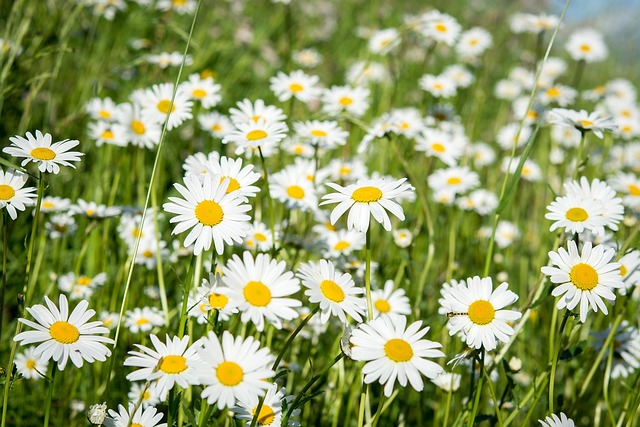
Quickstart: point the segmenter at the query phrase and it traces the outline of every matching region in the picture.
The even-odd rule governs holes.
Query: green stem
[[[365,274],[365,286],[367,306],[367,315],[369,321],[373,320],[373,309],[371,293],[371,232],[371,227],[368,227],[366,233],[365,260],[366,264],[365,265],[366,269]]]
[[[202,259],[203,251],[197,257],[193,255],[186,275],[186,279],[184,283],[182,307],[181,308],[181,313],[178,332],[179,337],[181,338],[184,336],[187,317],[187,313],[188,299],[191,288],[191,284],[195,277],[192,279],[191,272],[194,266],[194,260],[198,259],[196,260],[196,275],[199,268],[198,268],[202,263]]]
[[[318,304],[302,321],[298,327],[294,330],[285,343],[278,355],[272,366],[272,370],[276,371],[280,363],[283,358],[286,351],[289,347],[295,338],[309,322],[314,315],[319,311],[320,307]]]
[[[585,143],[587,131],[581,131],[581,138],[578,149],[576,161],[576,165],[572,176],[572,180],[576,180],[580,166],[581,161]]]
[[[450,414],[452,396],[453,392],[453,388],[451,383],[448,391],[447,396],[445,410],[445,412],[443,420],[443,427],[447,427],[448,423],[449,414]],[[452,382],[453,380],[453,375],[452,377]]]
[[[4,306],[6,290],[7,276],[7,258],[8,236],[8,222],[7,217],[6,210],[2,210],[2,219],[3,223],[2,230],[3,247],[2,264],[2,281],[0,291],[0,344],[2,341],[2,332],[4,313]]]
[[[503,426],[500,404],[497,398],[491,379],[486,369],[483,368],[482,371],[487,381],[487,385],[493,402],[498,424],[501,427]]]
[[[273,245],[272,246],[272,256],[276,256],[276,245],[275,228],[275,224],[274,209],[273,200],[270,194],[270,190],[269,186],[268,175],[265,158],[264,157],[260,145],[258,149],[264,176],[265,186],[265,190],[268,202],[269,212],[270,230],[271,232]]]
[[[50,373],[50,381],[48,385],[45,412],[44,422],[43,426],[48,427],[49,425],[50,413],[54,386],[55,378],[57,370],[57,364],[52,362]]]
[[[469,427],[473,426],[478,409],[482,392],[484,375],[483,377],[482,372],[484,371],[485,353],[484,347],[481,347],[480,352],[480,373],[478,379],[478,383],[477,387],[475,391],[475,398],[472,410],[470,414],[467,422],[467,426]]]
[[[568,319],[570,314],[569,310],[567,310],[564,315],[560,327],[554,348],[553,358],[551,367],[551,371],[549,383],[549,412],[554,414],[554,392],[555,378],[558,360],[561,351],[561,347],[564,330]]]

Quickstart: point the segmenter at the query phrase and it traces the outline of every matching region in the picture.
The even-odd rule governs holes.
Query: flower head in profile
[[[14,341],[18,341],[23,346],[35,343],[41,343],[36,348],[33,354],[47,361],[51,359],[58,363],[58,369],[63,371],[69,359],[77,367],[82,367],[84,361],[92,364],[95,360],[104,362],[111,352],[104,344],[114,344],[113,339],[99,335],[110,332],[101,321],[88,322],[89,319],[95,315],[95,311],[88,308],[89,303],[85,300],[81,301],[70,314],[66,296],[60,294],[58,307],[46,296],[44,297],[47,308],[39,303],[25,310],[35,318],[36,322],[21,318],[18,321],[36,330],[22,332],[14,337]]]
[[[17,218],[17,211],[24,211],[27,206],[35,205],[36,193],[36,188],[32,187],[24,187],[27,180],[27,175],[23,173],[9,169],[5,173],[0,167],[0,209],[5,208],[13,221]]]
[[[596,111],[590,113],[585,110],[578,111],[564,108],[554,108],[548,112],[549,123],[567,127],[571,127],[575,128],[584,134],[589,131],[593,132],[598,138],[603,138],[603,131],[614,131],[619,128],[611,117],[602,116],[600,112]]]
[[[391,180],[383,178],[362,179],[353,184],[343,187],[332,182],[326,185],[337,191],[324,196],[321,205],[339,203],[332,211],[330,219],[333,225],[348,210],[347,226],[349,230],[354,229],[361,232],[365,232],[369,229],[370,216],[373,216],[376,221],[382,224],[386,231],[391,231],[391,222],[387,210],[401,220],[405,219],[403,210],[396,200],[408,195],[414,191],[414,187],[407,183],[405,178],[397,180]]]
[[[60,165],[65,166],[76,167],[69,162],[76,161],[80,161],[83,153],[69,150],[78,145],[80,141],[67,139],[58,142],[52,143],[52,137],[49,133],[42,134],[38,129],[34,136],[29,132],[26,133],[26,138],[17,135],[9,138],[12,143],[12,145],[3,149],[4,152],[18,158],[26,158],[22,161],[21,166],[25,166],[30,162],[34,162],[38,164],[38,171],[58,174],[60,170]]]

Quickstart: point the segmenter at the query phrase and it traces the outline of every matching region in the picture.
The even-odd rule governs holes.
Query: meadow
[[[0,299],[0,427],[105,425],[121,427],[224,426],[638,426],[640,418],[640,317],[640,108],[637,98],[637,57],[619,65],[614,44],[595,29],[564,22],[570,0],[555,14],[526,2],[477,0],[452,2],[390,1],[18,0],[0,3],[0,197],[2,256]]]

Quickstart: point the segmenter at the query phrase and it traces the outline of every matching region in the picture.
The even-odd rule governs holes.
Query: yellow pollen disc
[[[598,285],[599,279],[598,273],[596,271],[590,264],[580,263],[573,266],[569,274],[571,282],[579,289],[585,291],[590,291]]]
[[[344,176],[347,175],[349,175],[351,172],[351,168],[344,166],[340,168],[340,174]]]
[[[25,363],[25,367],[30,370],[32,370],[36,368],[36,364],[35,360],[31,359],[30,359]]]
[[[305,194],[304,190],[299,186],[297,185],[292,185],[287,188],[287,194],[292,198],[300,200],[304,198]]]
[[[253,116],[252,117],[252,121],[256,123],[258,122],[260,118],[261,118],[263,117],[259,115],[255,115]]]
[[[586,120],[580,120],[580,123],[583,128],[590,127],[588,126],[593,126],[594,123],[590,121]]]
[[[387,357],[393,361],[399,363],[408,361],[412,359],[413,355],[413,350],[409,343],[402,339],[397,338],[393,338],[388,341],[384,346],[384,350]]]
[[[76,284],[82,286],[87,286],[91,284],[91,278],[85,276],[81,276],[77,279]]]
[[[580,50],[584,52],[589,52],[591,49],[592,48],[588,45],[584,44],[580,46]]]
[[[326,221],[324,225],[328,230],[333,231],[337,231],[337,227],[338,226],[332,225],[330,221]]]
[[[138,228],[134,228],[134,229],[131,233],[132,236],[137,238],[143,235],[142,231]]]
[[[220,124],[215,124],[210,128],[214,131],[218,132],[222,130],[222,126],[218,125]]]
[[[201,89],[196,89],[194,90],[193,90],[192,94],[194,98],[200,98],[198,99],[204,98],[207,94],[207,92],[205,90]]]
[[[582,208],[576,207],[578,208],[571,208],[567,211],[565,215],[568,220],[575,222],[582,222],[586,221],[589,217],[588,213]]]
[[[63,344],[71,344],[79,340],[79,334],[77,327],[65,321],[57,321],[50,326],[49,331],[51,338]]]
[[[251,141],[263,139],[267,137],[268,136],[266,132],[262,130],[254,130],[247,133],[246,138]]]
[[[324,131],[320,130],[311,130],[310,134],[316,137],[326,137],[327,135],[328,134]]]
[[[201,79],[206,79],[210,77],[212,78],[216,78],[217,74],[212,70],[208,69],[204,69],[200,74]]]
[[[620,130],[621,130],[621,132],[625,133],[630,132],[633,128],[631,126],[627,125],[623,126],[622,126]]]
[[[172,0],[173,5],[182,6],[184,6],[186,4],[186,0]]]
[[[558,96],[560,93],[558,89],[554,87],[553,87],[551,88],[550,88],[546,91],[547,95],[554,98]]]
[[[214,201],[210,200],[205,200],[197,204],[195,211],[195,215],[200,223],[206,226],[214,226],[218,224],[222,221],[224,217],[224,213],[222,209],[219,204]]]
[[[382,192],[379,188],[370,186],[366,186],[357,189],[353,192],[351,198],[355,201],[361,203],[367,203],[376,202],[380,200],[383,196]]]
[[[271,301],[271,292],[269,288],[261,282],[257,281],[251,281],[246,284],[243,291],[243,294],[248,303],[254,306],[261,307],[267,306]]]
[[[297,154],[299,155],[304,153],[304,148],[301,146],[296,146],[293,150],[295,154]]]
[[[625,117],[631,117],[631,111],[627,110],[623,110],[620,114]]]
[[[147,401],[151,397],[151,393],[148,391],[144,391],[142,398],[142,401]]]
[[[469,45],[474,46],[478,44],[478,40],[476,39],[472,39],[468,41]]]
[[[132,422],[131,427],[145,427],[141,424],[137,423],[133,423]]]
[[[257,423],[260,425],[271,425],[275,419],[275,414],[271,407],[267,405],[263,404],[262,408],[260,410],[259,414],[257,418]],[[254,415],[257,408],[253,408],[252,415]]]
[[[266,236],[262,233],[256,233],[255,232],[254,237],[257,241],[262,242],[267,241],[267,236]]]
[[[528,118],[537,119],[538,115],[538,113],[537,112],[533,110],[529,110],[527,113]]]
[[[325,280],[320,283],[320,289],[323,295],[328,299],[334,302],[338,303],[343,301],[345,297],[344,292],[340,286],[333,281],[329,280]]]
[[[165,356],[160,359],[159,369],[164,372],[168,374],[177,374],[186,370],[187,368],[186,362],[186,358],[182,356],[174,355],[168,355],[170,356]]]
[[[87,211],[86,209],[86,215],[88,216],[92,216],[94,215],[96,211],[92,209],[88,209]]]
[[[149,322],[149,320],[145,318],[139,318],[136,322],[137,325],[141,325],[148,324]]]
[[[397,126],[401,129],[404,129],[405,130],[409,128],[411,126],[406,122],[404,122],[400,124]]]
[[[111,118],[111,113],[105,110],[101,110],[98,114],[100,118],[107,119]]]
[[[477,300],[471,304],[468,310],[468,315],[471,321],[476,324],[480,325],[484,325],[488,324],[492,322],[495,316],[495,310],[493,306],[489,301],[483,300]]]
[[[222,176],[220,180],[220,184],[221,183],[223,182],[225,178],[229,178],[230,182],[226,192],[228,194],[239,189],[240,189],[240,185],[238,181],[234,178],[229,176]]]
[[[47,209],[52,209],[56,206],[53,203],[46,201],[42,203],[42,208]],[[2,188],[2,185],[0,185],[0,188]],[[0,195],[0,199],[2,198]]]
[[[452,177],[447,180],[447,184],[452,185],[456,185],[461,183],[463,181],[458,177]]]
[[[291,84],[290,84],[289,88],[291,92],[296,93],[301,91],[304,89],[303,86],[297,83],[293,83]]]
[[[386,313],[390,311],[391,309],[390,305],[387,300],[382,299],[375,301],[374,305],[377,310],[382,313]]]
[[[339,241],[334,247],[335,250],[342,251],[350,247],[351,245],[349,242],[345,241]]]
[[[351,105],[353,102],[352,98],[348,97],[343,97],[339,99],[339,103],[343,106],[346,106],[344,107]]]
[[[213,293],[209,296],[208,301],[210,306],[214,309],[219,309],[225,308],[229,300],[227,296],[223,294],[215,293]]]
[[[113,139],[114,137],[114,135],[112,131],[110,130],[106,130],[99,136],[103,139]]]
[[[628,186],[629,194],[635,196],[640,196],[640,186],[638,186],[634,184],[629,184]]]
[[[437,23],[439,24],[436,24],[435,29],[439,32],[446,32],[447,28],[446,26],[441,23]]]
[[[9,200],[15,196],[15,189],[9,185],[4,184],[0,184],[0,200],[5,200],[3,201]]]
[[[445,145],[443,145],[439,143],[436,143],[432,144],[432,149],[437,152],[440,153],[446,152],[444,151],[446,150],[444,146]]]
[[[216,369],[216,375],[219,381],[225,386],[233,387],[239,384],[243,380],[244,374],[242,369],[237,363],[229,361],[225,361],[220,364]]]
[[[175,109],[175,105],[172,106],[170,100],[161,100],[157,105],[157,109],[161,112],[167,114],[169,111],[171,106],[171,111],[172,113]]]
[[[440,83],[435,83],[433,86],[434,90],[435,89],[441,90],[443,87],[444,86]]]
[[[152,258],[154,256],[154,252],[153,252],[149,250],[146,250],[142,252],[142,256],[145,258]]]
[[[131,122],[131,128],[136,134],[141,135],[145,134],[146,129],[144,125],[141,121],[135,120]]]
[[[627,268],[623,265],[621,265],[620,268],[620,274],[623,278],[627,273]]]
[[[52,160],[56,157],[56,153],[52,150],[50,148],[42,147],[37,147],[39,148],[34,148],[30,153],[31,156],[38,160],[42,160],[46,161],[48,160]]]

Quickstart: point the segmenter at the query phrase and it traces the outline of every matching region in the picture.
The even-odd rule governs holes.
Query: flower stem
[[[44,422],[43,426],[48,427],[49,425],[50,413],[54,386],[55,378],[57,370],[57,364],[52,363],[50,373],[50,381],[48,385],[45,412]]]
[[[554,389],[555,377],[559,355],[561,350],[561,344],[564,330],[568,319],[571,313],[567,310],[564,315],[560,327],[554,348],[553,358],[551,367],[551,371],[549,383],[549,412],[554,414]]]
[[[578,149],[576,161],[576,165],[572,176],[572,180],[576,180],[580,166],[581,161],[585,143],[587,131],[581,131],[581,138]]]
[[[273,245],[272,246],[272,256],[276,256],[276,248],[275,227],[274,208],[273,204],[273,200],[270,194],[270,191],[268,179],[268,173],[264,156],[260,146],[258,149],[262,167],[265,184],[265,190],[268,202],[269,211],[270,229],[271,232]]]
[[[373,320],[373,309],[371,293],[371,251],[370,247],[371,243],[371,228],[369,227],[366,233],[365,260],[366,264],[365,265],[366,269],[365,274],[365,286],[367,306],[367,316],[369,321]]]
[[[302,330],[308,323],[311,319],[320,309],[320,305],[317,305],[302,321],[298,327],[294,330],[287,340],[284,345],[273,364],[272,370],[276,371],[286,351],[295,338]]]
[[[2,261],[2,281],[0,291],[0,344],[2,341],[2,331],[4,312],[4,304],[6,291],[7,273],[7,257],[8,235],[8,222],[6,212],[6,210],[2,210],[2,219],[3,223],[2,228],[3,250]]]
[[[468,427],[472,427],[473,426],[478,409],[481,396],[482,392],[483,382],[484,376],[483,376],[485,357],[485,352],[484,347],[481,347],[480,354],[480,361],[479,359],[480,367],[480,372],[478,378],[478,384],[475,390],[475,399],[473,405],[473,407],[468,419],[467,424]]]

